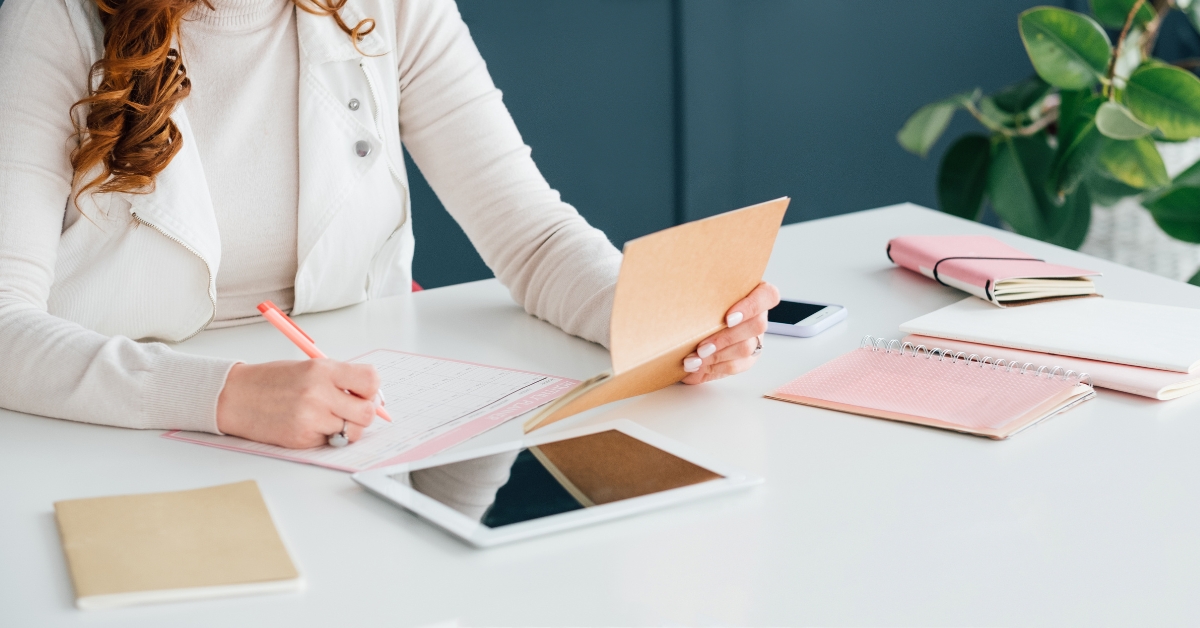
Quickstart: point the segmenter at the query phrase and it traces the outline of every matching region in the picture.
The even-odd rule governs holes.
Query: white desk
[[[963,294],[891,265],[883,253],[887,238],[901,234],[990,233],[1038,256],[1103,271],[1102,289],[1108,296],[1200,308],[1200,289],[911,206],[899,206],[785,227],[766,276],[788,295],[847,305],[850,320],[811,340],[769,336],[762,359],[752,372],[701,387],[676,386],[565,421],[565,427],[625,417],[765,476],[768,483],[754,491],[487,551],[474,550],[360,490],[344,473],[162,439],[157,434],[0,413],[0,626],[403,626],[455,621],[465,625],[683,625],[1200,624],[1200,394],[1164,403],[1101,389],[1099,398],[1005,443],[765,400],[762,393],[856,346],[863,334],[897,337],[897,324],[961,298]],[[246,479],[256,479],[308,584],[305,592],[85,613],[75,610],[52,514],[52,501],[89,496],[183,489]],[[496,282],[487,280],[305,317],[301,322],[333,357],[348,358],[377,346],[584,378],[607,366],[606,352],[524,314]],[[179,350],[259,361],[300,357],[297,351],[271,327],[260,325],[202,333]],[[520,427],[512,422],[475,442],[516,438]]]

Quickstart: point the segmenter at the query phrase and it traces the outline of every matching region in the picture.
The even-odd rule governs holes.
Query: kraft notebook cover
[[[962,290],[1000,307],[1031,304],[1047,300],[1094,295],[1097,291],[1091,276],[1098,276],[1098,272],[1045,262],[989,236],[963,235],[959,236],[907,236],[894,238],[888,242],[887,253],[890,260],[904,268],[920,273],[945,285]]]
[[[184,491],[71,500],[55,503],[56,518],[79,609],[95,609],[223,596],[292,591],[301,588],[301,578],[278,534],[255,481]]]
[[[527,432],[603,404],[659,390],[686,377],[681,361],[706,337],[724,328],[724,313],[760,283],[790,199],[782,198],[670,228],[626,243],[617,285],[610,327],[610,350],[612,369],[583,382],[527,420],[523,427]]]
[[[947,350],[1008,361],[1016,360],[1020,363],[1053,364],[1089,374],[1095,386],[1161,400],[1175,399],[1200,390],[1200,373],[1189,374],[1066,356],[1059,356],[1043,353],[954,340],[942,339],[925,336],[909,335],[902,340],[915,345],[941,348]]]
[[[1093,389],[1082,375],[1051,367],[1028,369],[962,359],[936,351],[918,351],[897,341],[872,343],[866,345],[832,360],[766,395],[773,399],[877,418],[923,425],[1001,440],[1094,397]]]
[[[588,507],[632,498],[718,479],[722,476],[616,430],[610,430],[594,434],[530,447],[531,452],[560,484],[583,506]]]
[[[973,298],[968,298],[902,324],[899,329],[905,333],[943,338],[1185,373],[1195,372],[1200,366],[1200,310],[1102,298],[1062,300],[1020,308],[999,309]]]

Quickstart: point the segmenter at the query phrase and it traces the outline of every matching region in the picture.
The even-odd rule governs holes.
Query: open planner
[[[380,375],[381,387],[394,423],[376,420],[356,443],[340,448],[325,446],[304,450],[294,450],[226,435],[174,431],[163,435],[168,438],[354,472],[416,460],[435,454],[558,398],[577,385],[577,380],[530,372],[388,350],[376,350],[351,362],[373,364]]]
[[[867,416],[945,429],[1002,440],[1095,396],[1088,375],[1060,368],[990,360],[982,361],[981,357],[894,341],[875,340],[868,335],[860,347],[829,362],[768,394],[768,398]]]

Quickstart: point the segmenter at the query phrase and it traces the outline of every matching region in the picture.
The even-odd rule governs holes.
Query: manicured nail
[[[686,372],[697,372],[702,364],[702,360],[699,358],[686,358],[683,363],[683,367]]]
[[[713,354],[716,350],[715,344],[709,343],[708,344],[702,345],[697,351],[698,356],[701,358],[706,358]]]
[[[736,326],[738,324],[743,321],[743,314],[739,312],[734,312],[727,315],[726,322],[727,326],[730,327]]]

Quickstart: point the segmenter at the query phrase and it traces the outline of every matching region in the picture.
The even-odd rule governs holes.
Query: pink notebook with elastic
[[[1000,307],[1029,304],[1047,300],[1097,295],[1097,290],[1091,277],[1100,275],[1094,271],[1049,263],[988,236],[906,236],[894,238],[888,242],[887,253],[892,261],[902,267],[920,273],[945,285],[965,291]]]
[[[923,425],[1002,440],[1095,396],[1087,375],[1060,368],[1032,366],[990,361],[986,363],[959,354],[921,349],[898,341],[885,342],[867,337],[861,347],[827,363],[767,394],[769,398],[871,417]]]

